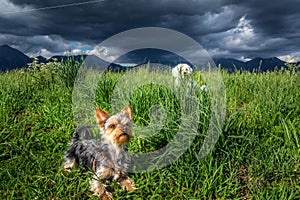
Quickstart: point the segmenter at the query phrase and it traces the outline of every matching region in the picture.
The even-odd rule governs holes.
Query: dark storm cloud
[[[183,27],[193,23],[193,17],[197,18],[197,17],[205,14],[206,10],[214,9],[215,6],[211,6],[207,3],[202,3],[196,2],[186,3],[186,1],[141,1],[129,0],[125,1],[109,0],[78,6],[45,10],[39,10],[35,12],[25,13],[20,13],[25,19],[29,16],[38,16],[40,20],[34,22],[40,25],[40,30],[29,29],[30,26],[24,26],[28,28],[28,34],[32,34],[36,33],[41,34],[57,34],[70,39],[82,39],[84,33],[87,39],[103,40],[104,37],[108,37],[119,32],[133,28],[147,26],[159,26],[170,27],[183,30],[188,28]],[[62,5],[62,2],[65,4],[74,3],[74,1],[26,1],[13,0],[12,2],[16,5],[23,7],[37,8],[50,7],[54,5]],[[21,25],[20,24],[16,24],[15,30]],[[213,4],[217,1],[209,1]]]
[[[235,12],[239,11],[243,11],[247,23],[244,27],[244,31],[246,31],[247,26],[253,30],[252,34],[243,36],[243,33],[239,29],[243,29],[242,26],[238,27],[240,23],[236,23],[237,27],[228,32],[221,32],[220,33],[203,38],[211,41],[210,43],[206,42],[210,47],[214,46],[225,51],[224,54],[228,54],[237,57],[237,55],[243,55],[251,58],[259,56],[266,57],[286,55],[291,54],[300,58],[299,48],[300,38],[299,29],[300,31],[300,14],[298,10],[300,5],[300,1],[289,0],[287,1],[273,1],[267,3],[263,1],[253,0],[255,1],[223,1],[228,5],[235,5]],[[242,40],[242,42],[238,44],[234,44],[234,39],[238,40]],[[233,43],[230,43],[231,39]]]
[[[11,44],[28,53],[41,52],[42,48],[48,52],[58,53],[70,50],[70,43],[77,41],[79,45],[89,45],[93,47],[105,39],[122,31],[134,28],[152,26],[170,28],[184,33],[196,40],[210,52],[212,56],[222,56],[239,58],[260,56],[264,57],[285,55],[292,54],[300,57],[299,43],[300,21],[300,15],[297,10],[300,6],[300,1],[294,0],[265,2],[256,0],[252,1],[217,0],[210,1],[162,0],[154,0],[150,1],[142,0],[107,0],[71,6],[62,6],[70,4],[88,2],[81,0],[52,0],[41,1],[21,0],[4,0],[0,7],[0,33],[0,42]],[[48,7],[50,9],[39,9]]]
[[[254,26],[261,32],[267,35],[274,36],[280,36],[283,34],[287,34],[291,32],[294,33],[294,28],[300,28],[300,23],[299,19],[300,15],[299,10],[300,2],[296,0],[274,1],[266,3],[265,1],[254,0],[252,1],[240,1],[232,2],[236,5],[240,6],[246,12],[248,17],[252,20]]]

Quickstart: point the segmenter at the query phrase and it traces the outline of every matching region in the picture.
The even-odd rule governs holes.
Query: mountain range
[[[244,62],[236,59],[228,58],[215,58],[213,59],[216,65],[222,67],[220,68],[225,69],[229,72],[233,72],[239,70],[246,70],[251,72],[255,70],[264,71],[272,71],[276,69],[285,68],[287,67],[285,62],[275,57],[269,58],[260,58],[258,57],[251,60]],[[141,63],[135,66],[143,65],[148,62],[155,63],[159,63],[162,65],[174,66],[177,64],[185,61],[176,55],[172,55],[168,52],[164,52],[159,50],[148,49],[147,51],[136,52],[128,57],[136,62],[133,63]],[[6,71],[25,67],[32,62],[34,58],[30,58],[26,55],[20,51],[7,45],[2,45],[0,48],[0,71]],[[95,56],[88,56],[90,63],[94,63],[99,64],[107,68],[112,71],[124,71],[127,67],[121,64],[116,63],[109,63]],[[83,59],[87,58],[87,55],[79,55],[75,56],[72,56],[75,61],[80,61],[83,57]],[[39,62],[45,63],[52,59],[47,59],[39,55],[37,58]],[[56,58],[59,62],[71,56],[64,56],[58,55],[51,58]],[[121,58],[120,61],[125,60]],[[297,65],[300,64],[298,61]],[[138,57],[140,59],[135,59]]]

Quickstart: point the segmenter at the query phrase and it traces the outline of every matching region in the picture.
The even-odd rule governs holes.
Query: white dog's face
[[[185,77],[191,74],[193,70],[192,67],[187,64],[179,64],[175,66],[172,70],[172,75],[176,78],[178,78],[181,74],[181,77]]]

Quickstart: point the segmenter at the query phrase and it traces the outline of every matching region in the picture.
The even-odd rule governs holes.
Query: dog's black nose
[[[124,132],[119,136],[126,136],[129,135],[125,132]]]

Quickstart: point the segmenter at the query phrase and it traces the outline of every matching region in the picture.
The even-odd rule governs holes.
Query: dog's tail
[[[71,141],[70,143],[72,144],[80,140],[81,139],[91,139],[93,134],[91,128],[88,126],[79,126],[75,131],[73,134],[72,138],[71,136]]]

